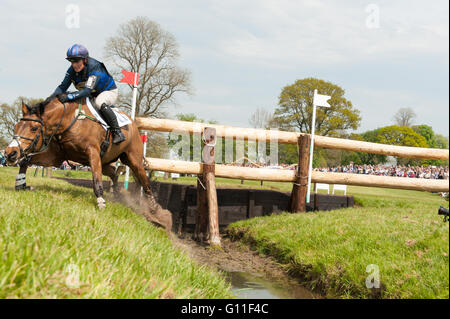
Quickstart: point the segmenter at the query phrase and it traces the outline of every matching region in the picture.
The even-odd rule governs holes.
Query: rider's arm
[[[74,100],[87,97],[91,94],[92,91],[95,87],[97,80],[98,79],[96,75],[91,75],[87,80],[85,85],[83,89],[79,91],[73,92],[71,93],[67,96],[69,100]]]
[[[65,77],[59,86],[56,89],[52,95],[52,96],[56,96],[58,94],[65,93],[71,84],[72,73],[73,71],[71,67],[67,70]]]

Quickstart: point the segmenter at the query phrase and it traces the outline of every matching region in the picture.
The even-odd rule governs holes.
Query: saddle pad
[[[89,97],[86,100],[87,107],[88,105],[89,110],[93,115],[101,124],[105,130],[109,127],[102,117],[100,115],[96,109],[92,104]],[[114,112],[117,118],[118,123],[120,128],[121,127],[130,124],[131,124],[131,122],[130,118],[123,113],[117,111],[113,108],[111,108]]]

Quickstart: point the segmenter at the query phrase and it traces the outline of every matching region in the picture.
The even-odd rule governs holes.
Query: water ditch
[[[222,238],[222,249],[212,249],[193,240],[189,234],[183,234],[183,236],[176,238],[176,246],[180,246],[184,250],[194,259],[198,262],[218,269],[222,274],[231,284],[233,294],[240,299],[315,299],[323,297],[306,288],[296,279],[288,275],[284,266],[276,262],[276,260],[269,256],[260,256],[257,252],[253,251],[246,246],[238,242],[234,242],[227,238]]]
[[[257,275],[243,272],[230,272],[225,273],[232,286],[232,290],[238,299],[316,299],[321,297],[297,283],[283,283],[267,279]]]

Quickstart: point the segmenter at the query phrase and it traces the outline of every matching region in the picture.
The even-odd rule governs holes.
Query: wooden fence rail
[[[449,192],[449,181],[445,180],[414,178],[399,177],[379,176],[359,174],[339,173],[322,172],[312,171],[312,182],[332,184],[342,184],[360,186],[389,188],[413,190],[440,192]],[[253,168],[219,164],[215,164],[215,176],[235,179],[258,180],[281,182],[296,182],[296,170],[290,170],[259,168]],[[155,158],[146,158],[146,168],[150,170],[157,170],[175,173],[198,174],[202,174],[202,167],[201,163],[176,160],[171,160]]]
[[[246,140],[257,140],[269,142],[274,140],[278,143],[285,144],[298,144],[298,137],[305,134],[301,133],[259,129],[243,128],[228,126],[203,123],[181,121],[175,120],[147,118],[137,118],[136,122],[139,128],[143,130],[149,130],[165,132],[180,132],[192,134],[202,134],[204,127],[209,127],[216,128],[216,137],[235,138]],[[328,137],[316,135],[314,138],[314,143],[316,147],[345,150],[410,158],[418,158],[440,160],[449,160],[449,149],[443,149],[422,148],[390,145],[359,141]]]

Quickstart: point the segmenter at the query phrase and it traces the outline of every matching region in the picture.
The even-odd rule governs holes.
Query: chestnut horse
[[[106,130],[99,124],[88,118],[79,118],[76,114],[80,115],[79,110],[93,118],[92,114],[86,104],[84,99],[79,101],[61,103],[57,97],[37,104],[32,107],[22,103],[23,118],[16,124],[14,139],[5,151],[8,164],[19,164],[23,173],[28,163],[35,163],[45,166],[60,166],[64,160],[70,160],[91,167],[94,193],[97,199],[97,204],[99,209],[105,208],[105,201],[103,197],[103,191],[102,174],[109,176],[113,182],[114,193],[118,195],[117,176],[113,163],[120,158],[121,162],[130,167],[136,180],[143,188],[149,211],[145,214],[146,218],[170,231],[172,224],[171,213],[161,208],[154,198],[144,168],[143,148],[137,126],[134,122],[122,128],[126,140],[118,145],[111,143],[111,137],[108,133],[110,143],[103,156],[100,156],[100,148],[107,134]]]

